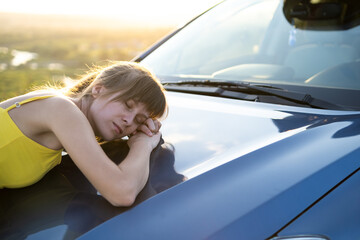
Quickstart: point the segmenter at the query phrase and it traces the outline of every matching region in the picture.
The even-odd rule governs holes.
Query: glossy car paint
[[[357,239],[360,234],[360,227],[359,229],[360,219],[359,215],[360,207],[359,203],[360,199],[360,193],[359,189],[360,181],[360,174],[358,171],[342,184],[339,186],[325,198],[312,207],[311,211],[306,212],[299,218],[282,231],[281,230],[280,235],[294,235],[301,234],[305,232],[310,233],[320,232],[325,235],[333,237],[330,239]]]
[[[267,239],[321,198],[348,176],[359,169],[360,163],[359,133],[360,112],[348,112],[305,109],[268,104],[250,103],[241,101],[185,94],[169,93],[170,106],[175,115],[170,114],[164,125],[163,133],[165,141],[175,144],[175,159],[183,159],[175,164],[175,169],[190,179],[153,197],[134,208],[110,220],[84,235],[82,239],[110,238],[120,236],[126,239],[205,239]]]

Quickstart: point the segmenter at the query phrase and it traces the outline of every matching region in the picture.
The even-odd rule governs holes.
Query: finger
[[[152,123],[153,127],[150,128],[150,125],[149,128],[153,133],[157,133],[160,129],[161,128],[161,124],[158,120],[154,119],[153,121],[152,119]]]
[[[151,131],[147,125],[143,124],[138,127],[138,131],[140,131],[144,133],[149,136],[153,136],[153,132]]]
[[[160,129],[162,125],[161,122],[156,119],[154,120],[153,120],[155,127],[155,132],[158,132]]]
[[[144,123],[149,129],[150,131],[155,132],[157,130],[156,127],[154,120],[150,118],[148,118]]]

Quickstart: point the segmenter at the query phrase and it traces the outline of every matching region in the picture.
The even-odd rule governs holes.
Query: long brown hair
[[[126,101],[130,99],[144,104],[149,112],[151,118],[158,118],[167,114],[168,109],[163,87],[157,77],[147,69],[137,63],[120,61],[121,62],[116,62],[107,67],[103,68],[94,67],[88,74],[84,76],[68,89],[65,93],[66,96],[84,101],[92,101],[92,88],[98,84],[102,86],[107,90],[104,96],[119,93],[113,100]]]

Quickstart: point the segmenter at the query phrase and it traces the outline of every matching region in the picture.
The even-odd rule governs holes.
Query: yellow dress
[[[61,162],[62,150],[54,150],[43,146],[24,135],[10,117],[8,113],[11,109],[15,108],[32,101],[51,97],[53,96],[40,96],[36,97],[33,97],[17,103],[6,109],[0,108],[0,188],[18,188],[28,186],[38,181],[50,170]]]

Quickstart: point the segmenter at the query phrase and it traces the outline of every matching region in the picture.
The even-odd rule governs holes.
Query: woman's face
[[[121,138],[129,135],[135,131],[143,122],[149,118],[149,114],[145,107],[144,103],[140,103],[133,100],[124,101],[116,101],[112,100],[119,94],[115,94],[107,97],[102,97],[94,96],[94,99],[89,109],[88,114],[88,118],[91,125],[96,135],[102,138],[103,140],[108,141]]]

